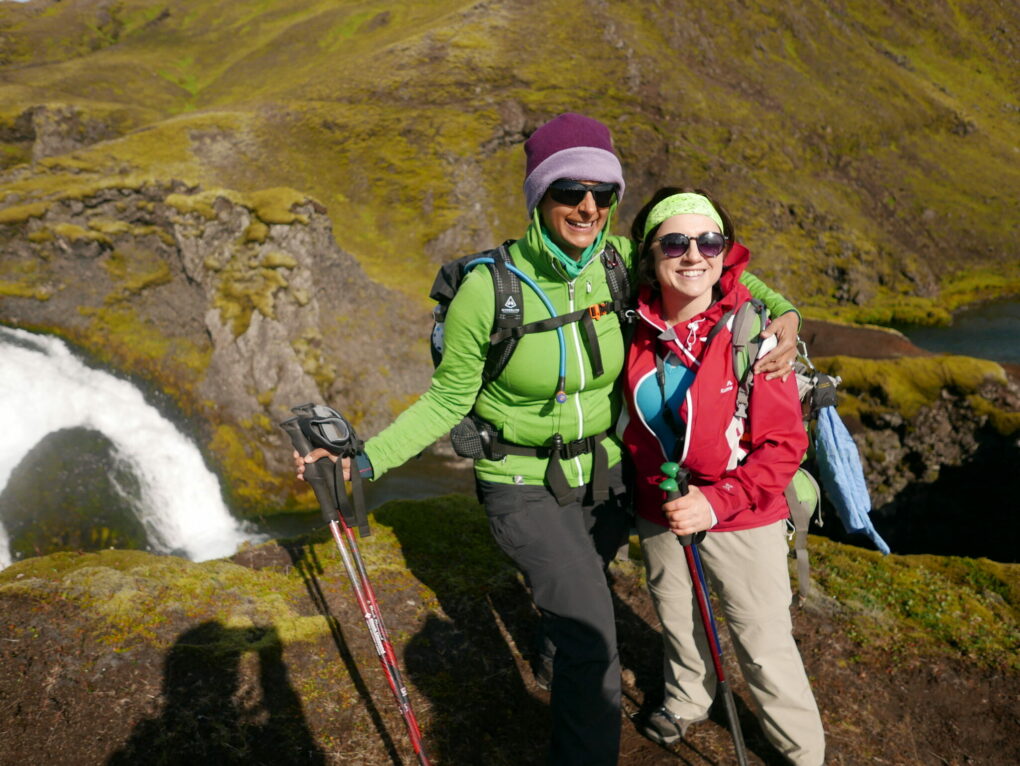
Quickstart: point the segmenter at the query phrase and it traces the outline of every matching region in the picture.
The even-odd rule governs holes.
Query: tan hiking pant
[[[824,734],[820,717],[793,635],[790,608],[792,595],[787,563],[788,548],[783,521],[763,527],[731,532],[709,533],[698,547],[706,577],[722,608],[722,615],[730,631],[737,660],[757,706],[760,723],[770,742],[795,766],[820,766],[824,761]],[[716,674],[682,547],[665,527],[637,518],[649,587],[663,630],[664,646],[665,704],[670,713],[689,721],[706,716],[716,691]],[[728,680],[732,666],[724,665]]]

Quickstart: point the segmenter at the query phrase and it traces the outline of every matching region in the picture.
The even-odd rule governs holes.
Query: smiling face
[[[587,193],[579,204],[574,206],[559,203],[546,191],[539,205],[541,218],[552,240],[562,249],[564,253],[575,260],[579,259],[584,250],[595,242],[605,225],[610,207],[598,208],[591,193]],[[589,180],[581,182],[590,185],[598,182]]]
[[[682,233],[691,238],[690,246],[685,254],[676,258],[664,258],[660,244],[653,245],[651,252],[655,259],[654,272],[662,293],[665,319],[672,323],[691,317],[707,309],[712,304],[713,288],[721,276],[725,253],[709,258],[702,255],[698,249],[696,238],[700,234],[711,231],[721,233],[717,223],[705,216],[689,213],[674,216],[663,221],[655,234],[655,239],[671,233]]]

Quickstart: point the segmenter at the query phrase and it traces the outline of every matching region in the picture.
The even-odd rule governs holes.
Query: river
[[[905,334],[916,346],[932,352],[971,356],[1003,363],[1020,364],[1020,300],[1014,298],[966,308],[954,313],[952,325],[946,326],[901,325],[894,328]]]

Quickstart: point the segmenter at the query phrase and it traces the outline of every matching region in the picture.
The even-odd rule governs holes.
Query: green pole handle
[[[666,492],[667,502],[686,495],[689,491],[689,482],[690,474],[688,470],[673,462],[667,462],[660,465],[660,470],[668,477],[659,483],[659,487]],[[694,542],[694,535],[678,536],[677,537],[681,545],[688,546]]]

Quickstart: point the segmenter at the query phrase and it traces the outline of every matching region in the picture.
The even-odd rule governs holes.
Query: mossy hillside
[[[45,301],[50,299],[57,288],[51,283],[49,270],[43,261],[8,258],[0,260],[0,296],[11,297],[29,298],[39,301]]]
[[[962,356],[937,355],[926,357],[904,357],[886,360],[878,360],[839,356],[814,359],[815,366],[827,373],[841,377],[840,413],[859,419],[894,412],[910,420],[923,408],[936,402],[944,391],[969,398],[980,412],[989,416],[992,426],[1004,435],[1010,435],[1018,429],[1016,414],[1005,411],[982,395],[988,386],[1005,386],[1007,381],[1005,372],[1001,366],[993,362]]]
[[[264,414],[259,414],[238,424],[215,422],[215,405],[209,403],[206,412],[214,421],[207,447],[215,457],[227,480],[224,490],[227,495],[230,507],[271,513],[272,509],[266,509],[266,498],[281,496],[281,487],[290,490],[293,483],[291,478],[269,468],[260,444],[272,441],[277,428]],[[296,497],[295,502],[308,501],[310,494]]]
[[[301,593],[300,579],[268,570],[254,571],[226,561],[196,563],[170,556],[157,556],[137,551],[103,551],[88,554],[58,553],[14,563],[0,574],[0,588],[19,591],[44,601],[59,598],[72,602],[91,617],[94,639],[123,651],[139,641],[164,649],[172,645],[183,620],[190,621],[213,619],[228,627],[242,628],[272,623],[284,641],[312,641],[328,634],[328,627],[320,616],[304,616],[294,603]]]
[[[95,639],[122,650],[137,642],[168,649],[184,622],[215,621],[230,629],[273,625],[284,644],[294,641],[314,641],[329,635],[330,627],[321,615],[310,616],[306,578],[314,572],[346,601],[349,594],[343,565],[331,535],[324,531],[285,543],[294,558],[294,566],[253,570],[223,559],[198,563],[174,557],[129,550],[84,553],[64,552],[26,559],[0,571],[0,590],[18,591],[44,602],[57,598],[70,601],[91,616]],[[448,496],[427,501],[392,501],[369,516],[373,534],[361,540],[359,547],[379,597],[399,599],[403,611],[411,604],[422,619],[430,612],[441,612],[465,600],[476,601],[493,589],[517,584],[516,570],[491,540],[483,511],[474,500],[463,496]],[[258,557],[258,546],[240,551]],[[402,643],[410,636],[398,636]]]
[[[961,215],[1000,219],[1012,195],[987,190],[1016,188],[1009,153],[1016,125],[993,107],[1009,101],[1009,71],[1000,52],[1011,21],[986,10],[931,4],[911,13],[896,6],[824,5],[787,8],[685,8],[684,14],[652,5],[581,9],[555,2],[536,8],[477,9],[463,3],[334,6],[312,3],[287,8],[180,10],[147,30],[118,37],[117,51],[154,48],[152,34],[176,43],[182,68],[182,101],[198,108],[249,108],[271,97],[275,107],[259,113],[256,145],[248,133],[228,140],[237,155],[215,168],[223,185],[245,189],[282,184],[307,189],[326,203],[338,229],[353,232],[340,242],[358,254],[372,277],[419,295],[443,250],[479,246],[519,232],[520,136],[504,133],[506,110],[519,109],[525,130],[562,108],[594,111],[613,126],[632,181],[622,216],[625,220],[654,184],[681,179],[710,186],[737,203],[738,218],[770,235],[749,241],[759,260],[755,267],[788,291],[795,287],[821,306],[867,298],[866,292],[837,289],[849,270],[894,295],[913,295],[948,259],[928,243],[958,239],[967,226]],[[812,203],[839,225],[832,237],[846,253],[847,264],[832,274],[819,269],[815,232],[772,237],[775,205]],[[988,260],[1008,251],[1009,239],[983,230],[969,253]],[[398,195],[371,188],[375,179],[395,176],[404,187]],[[710,27],[712,40],[755,40],[754,46],[703,46]],[[600,50],[582,66],[569,66],[571,51]],[[895,266],[922,255],[908,280]],[[892,188],[916,166],[916,187]],[[396,252],[410,266],[397,274],[388,266]],[[280,163],[263,162],[283,150],[295,156]],[[481,197],[464,193],[473,187],[497,190]],[[974,78],[975,51],[981,51],[982,73]],[[843,214],[846,207],[861,211],[863,223]],[[818,278],[792,285],[791,273]],[[934,184],[946,198],[928,203]],[[218,61],[210,64],[203,47],[214,48]],[[919,237],[918,215],[931,236]],[[298,122],[305,131],[283,130]]]
[[[83,189],[84,197],[15,206],[9,221],[29,227],[36,257],[6,258],[0,266],[0,290],[5,295],[46,301],[67,283],[68,256],[49,246],[54,239],[69,246],[98,245],[90,260],[100,271],[88,280],[88,295],[77,310],[84,321],[73,321],[57,328],[46,322],[33,324],[31,329],[54,332],[90,352],[98,362],[160,387],[189,418],[198,415],[209,424],[201,443],[207,446],[237,508],[264,508],[266,497],[287,495],[291,482],[267,468],[258,439],[272,444],[279,434],[254,416],[240,423],[224,423],[217,413],[219,404],[196,399],[196,382],[204,379],[213,353],[205,335],[187,336],[176,326],[163,326],[145,313],[149,291],[174,279],[164,247],[178,247],[176,236],[201,237],[204,223],[215,221],[226,203],[244,208],[252,219],[246,233],[205,260],[213,294],[212,304],[237,336],[246,330],[255,311],[274,319],[277,292],[289,289],[288,276],[298,264],[293,255],[264,246],[266,237],[251,237],[252,227],[276,225],[307,225],[308,217],[294,209],[310,202],[306,195],[290,189],[264,189],[248,194],[219,189],[172,193],[183,184],[157,188],[141,182],[137,187],[110,187],[116,201],[96,204],[97,199],[110,199],[100,188]],[[320,353],[304,355],[315,360],[319,381],[325,390],[332,381],[328,360]],[[301,306],[310,297],[300,289],[293,297]],[[114,208],[124,208],[125,220],[110,217]],[[127,221],[155,220],[159,225],[131,223]],[[74,224],[64,219],[75,208]]]
[[[883,555],[811,535],[812,575],[825,594],[840,603],[840,611],[851,627],[851,636],[865,647],[883,652],[894,665],[906,653],[936,656],[947,652],[985,665],[1015,669],[1020,667],[1020,565],[999,563],[984,559],[914,555]]]
[[[307,616],[307,592],[304,580],[310,570],[337,592],[347,587],[333,539],[323,533],[288,545],[301,554],[294,568],[251,570],[223,560],[197,563],[135,551],[105,551],[87,554],[61,553],[21,561],[0,572],[0,591],[18,591],[44,602],[57,598],[71,601],[91,616],[95,640],[123,649],[142,642],[166,649],[183,625],[213,619],[229,627],[274,626],[283,643],[317,640],[328,634],[329,626],[320,616]],[[882,651],[895,662],[909,647],[911,655],[953,655],[983,664],[1016,668],[1020,638],[1017,603],[1020,596],[1020,566],[977,559],[923,555],[885,556],[811,535],[812,575],[821,598],[838,601],[838,611],[863,649]],[[469,497],[450,496],[426,501],[390,502],[372,516],[373,535],[362,540],[360,547],[376,589],[389,609],[411,598],[421,621],[428,615],[476,608],[499,588],[517,588],[517,571],[491,540],[483,510]]]

